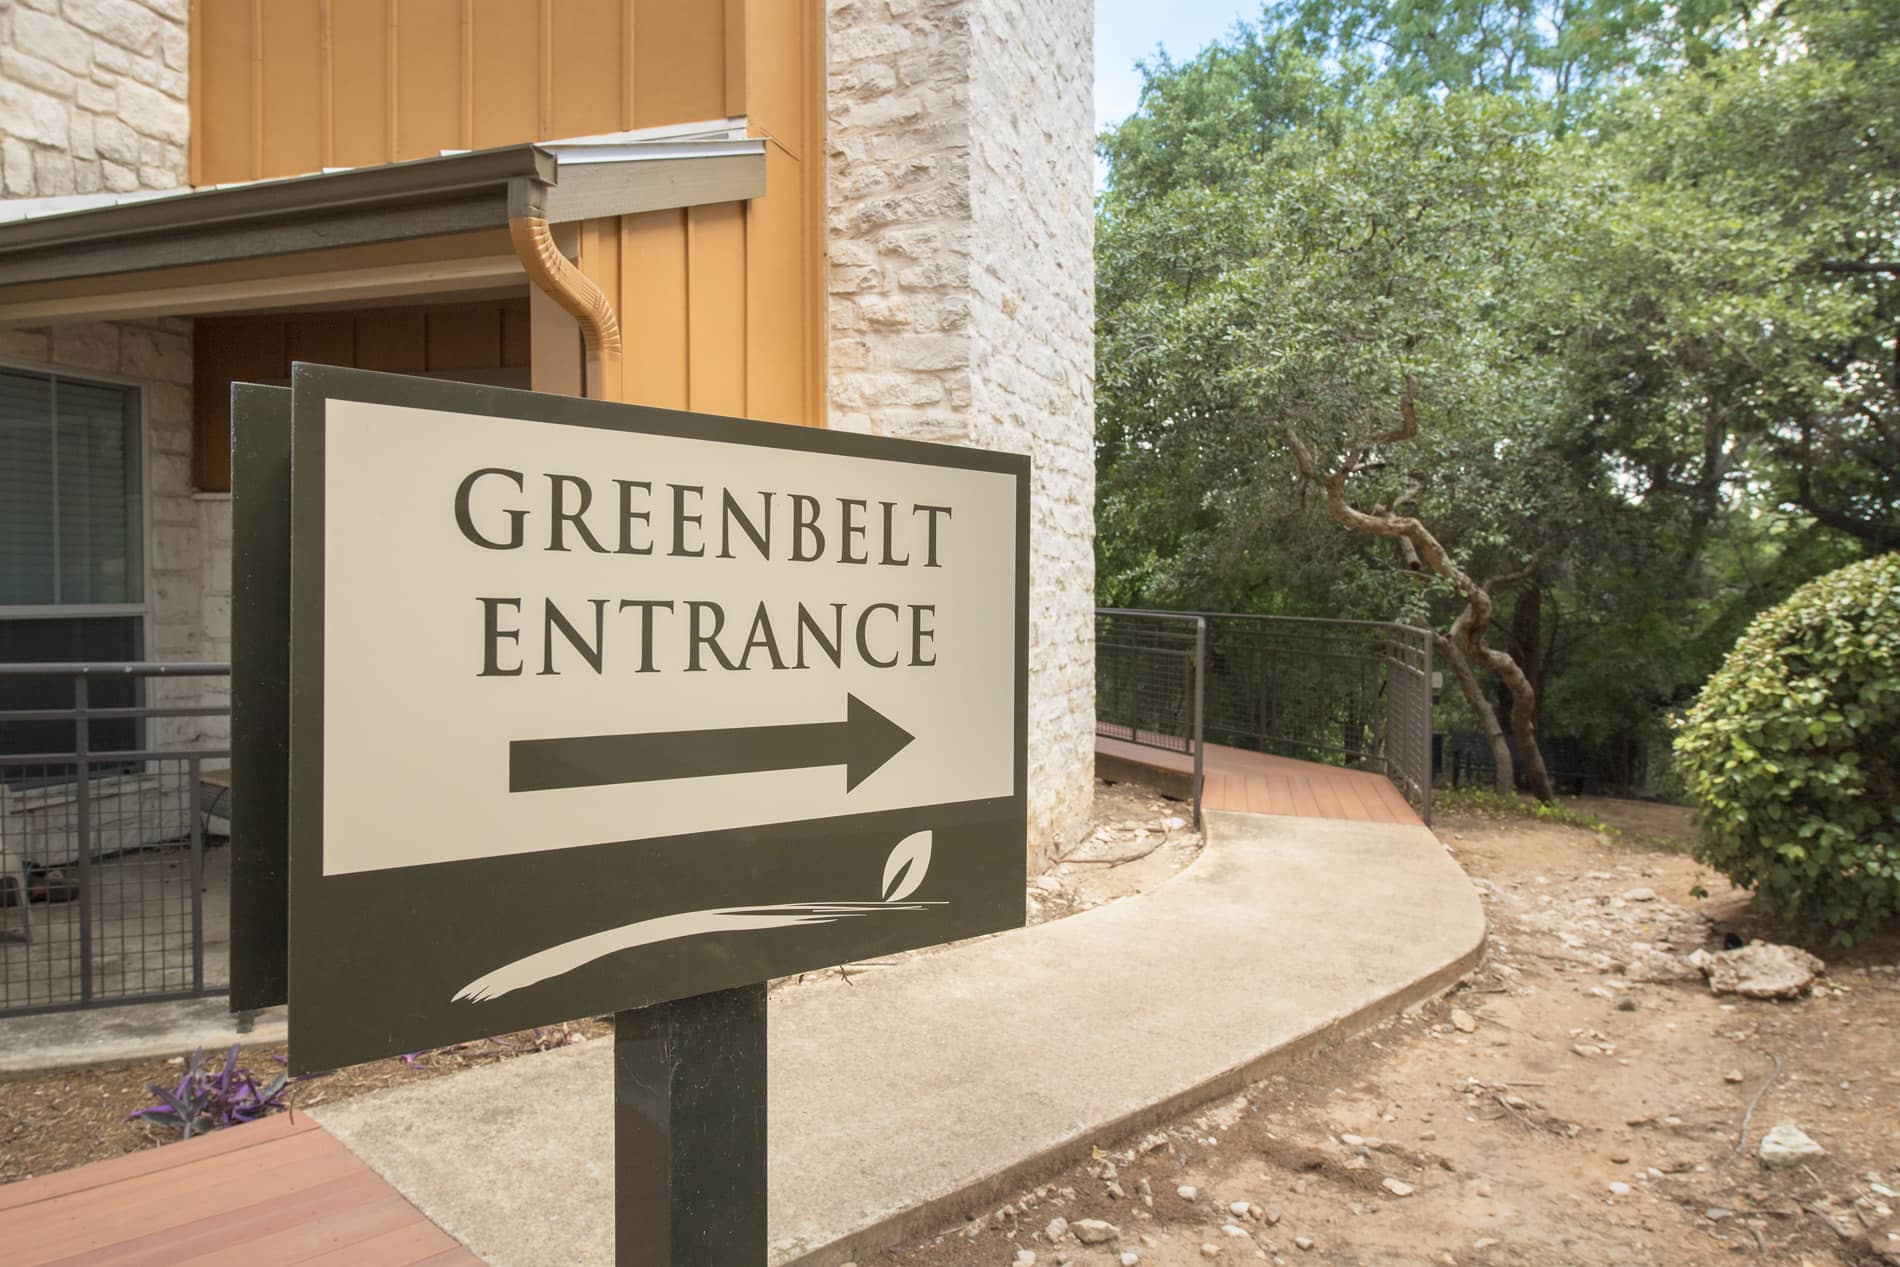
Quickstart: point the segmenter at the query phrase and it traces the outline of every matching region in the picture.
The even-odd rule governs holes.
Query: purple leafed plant
[[[175,1128],[182,1140],[212,1130],[250,1122],[286,1107],[281,1098],[290,1080],[283,1072],[261,1087],[250,1070],[237,1068],[239,1047],[233,1043],[219,1068],[215,1060],[207,1062],[202,1047],[193,1052],[175,1089],[152,1083],[150,1089],[161,1102],[136,1110],[127,1119],[142,1118]]]

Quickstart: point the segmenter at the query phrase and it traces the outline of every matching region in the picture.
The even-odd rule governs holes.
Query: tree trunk
[[[1434,644],[1450,663],[1466,701],[1480,721],[1493,755],[1495,770],[1495,789],[1500,795],[1515,796],[1515,775],[1511,750],[1495,710],[1485,695],[1466,658],[1455,642],[1443,634],[1433,634]]]
[[[1338,469],[1321,473],[1311,449],[1291,426],[1282,431],[1295,456],[1302,477],[1318,483],[1325,489],[1329,514],[1343,525],[1368,534],[1407,541],[1428,570],[1449,582],[1467,603],[1453,624],[1449,636],[1474,666],[1491,671],[1503,684],[1511,699],[1511,728],[1527,780],[1534,794],[1545,802],[1553,799],[1547,770],[1536,742],[1536,691],[1512,655],[1487,646],[1485,636],[1495,609],[1489,592],[1455,564],[1435,535],[1417,518],[1380,509],[1370,514],[1351,505],[1344,494],[1348,475],[1365,468],[1366,456],[1373,446],[1412,439],[1417,435],[1416,400],[1419,388],[1416,379],[1407,374],[1400,400],[1402,424],[1392,431],[1365,439],[1354,446],[1357,456]]]

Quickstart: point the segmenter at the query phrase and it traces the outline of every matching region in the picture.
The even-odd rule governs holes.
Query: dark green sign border
[[[292,375],[289,998],[292,1072],[309,1072],[576,1017],[641,1007],[836,964],[1021,926],[1026,867],[1028,618],[1030,461],[1024,456],[298,363]],[[325,420],[334,399],[1006,474],[1016,481],[1015,503],[995,509],[1016,515],[1014,784],[1011,796],[632,842],[618,842],[333,876],[322,873]],[[800,927],[706,935],[617,953],[551,980],[484,1001],[453,1000],[454,988],[474,975],[577,936],[675,912],[788,903],[875,902],[885,859],[899,842],[924,829],[934,834],[933,860],[915,908]],[[394,553],[390,567],[416,566]]]

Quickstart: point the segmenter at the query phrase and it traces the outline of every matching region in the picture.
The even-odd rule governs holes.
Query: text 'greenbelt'
[[[457,529],[473,546],[494,551],[586,552],[606,556],[644,556],[907,568],[941,568],[939,525],[953,516],[950,506],[755,490],[741,496],[722,488],[710,499],[704,485],[644,481],[613,479],[614,493],[596,504],[594,485],[580,476],[483,467],[461,479],[453,501]],[[764,601],[736,613],[717,601],[615,596],[562,604],[544,597],[539,614],[526,610],[520,596],[477,596],[482,615],[481,677],[608,672],[609,648],[630,641],[633,672],[795,670],[852,662],[877,669],[935,667],[935,604],[786,603],[776,608]]]

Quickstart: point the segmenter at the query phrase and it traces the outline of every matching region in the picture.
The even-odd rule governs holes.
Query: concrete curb
[[[222,1050],[234,1042],[247,1046],[285,1043],[287,1036],[287,1011],[280,1006],[256,1013],[251,1026],[242,1032],[222,995],[164,1002],[128,1004],[16,1017],[0,1022],[0,1073],[8,1074],[82,1067],[188,1055],[193,1049]]]
[[[1388,1019],[1443,995],[1474,970],[1482,960],[1488,929],[1482,929],[1471,945],[1451,960],[1383,998],[1318,1023],[1304,1033],[1267,1047],[1228,1069],[1133,1112],[1088,1127],[1059,1144],[1043,1148],[1002,1170],[791,1259],[773,1259],[774,1267],[835,1267],[935,1233],[964,1219],[971,1207],[988,1208],[1089,1156],[1093,1148],[1111,1146],[1197,1108],[1227,1098],[1314,1053],[1361,1034]],[[1222,819],[1256,817],[1210,812],[1207,817],[1210,842]]]

